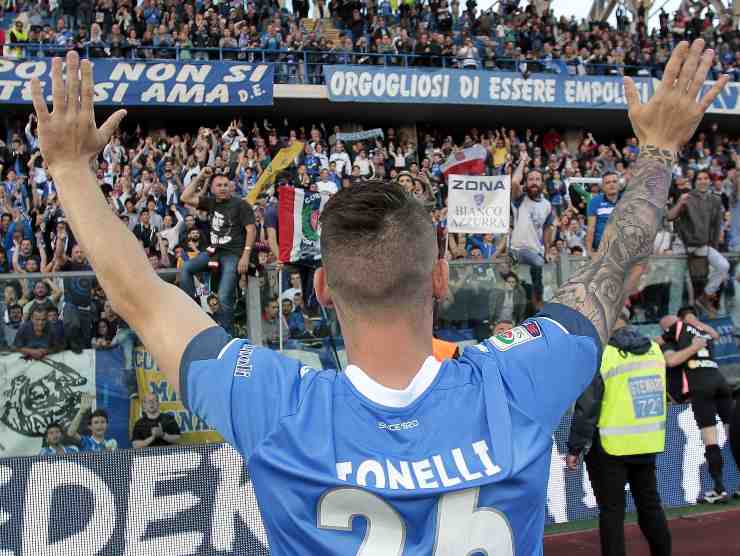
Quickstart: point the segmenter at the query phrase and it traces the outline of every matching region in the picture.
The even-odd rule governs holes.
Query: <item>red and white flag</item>
[[[456,152],[452,153],[442,167],[443,175],[447,178],[449,174],[464,175],[482,175],[485,171],[485,162],[488,154],[485,148],[481,144],[477,144]]]

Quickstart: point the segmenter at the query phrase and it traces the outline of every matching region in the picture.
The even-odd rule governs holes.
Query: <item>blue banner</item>
[[[434,70],[396,67],[324,66],[329,100],[333,102],[362,102],[452,104],[571,108],[626,109],[623,84],[621,77],[595,76],[568,76],[552,74],[532,74],[526,77],[518,73],[443,69]],[[653,81],[649,78],[635,78],[641,99],[644,103],[653,93]]]
[[[129,431],[130,419],[130,397],[132,390],[131,386],[136,380],[132,369],[124,370],[124,356],[120,347],[106,350],[95,350],[96,399],[98,408],[106,409],[109,417],[106,437],[113,438],[117,441],[118,448],[130,448],[131,444]]]
[[[711,114],[740,114],[740,82],[732,82],[727,84],[709,108],[707,112]],[[714,85],[715,81],[708,81],[702,86],[701,95],[703,95]]]
[[[268,106],[273,104],[274,67],[270,64],[253,64],[218,61],[213,63],[196,61],[120,61],[97,59],[94,62],[95,104],[102,106]],[[45,57],[25,60],[0,59],[0,102],[8,104],[25,104],[31,102],[29,80],[34,76],[40,79],[50,102],[51,98],[50,74],[51,60]]]

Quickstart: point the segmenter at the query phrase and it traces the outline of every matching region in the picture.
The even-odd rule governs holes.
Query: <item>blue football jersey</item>
[[[81,451],[86,452],[100,452],[108,450],[113,450],[117,448],[117,443],[115,439],[109,438],[105,438],[102,442],[98,442],[92,435],[82,435],[80,441]]]
[[[481,554],[500,556],[541,555],[552,435],[563,413],[589,384],[599,364],[600,344],[594,327],[582,315],[562,305],[548,305],[541,314],[511,330],[465,350],[460,358],[439,363],[430,357],[406,390],[391,390],[375,382],[359,368],[351,366],[343,373],[313,370],[272,350],[256,347],[241,339],[232,339],[219,327],[210,328],[191,340],[181,364],[181,396],[191,410],[215,427],[247,460],[273,555],[442,556]]]

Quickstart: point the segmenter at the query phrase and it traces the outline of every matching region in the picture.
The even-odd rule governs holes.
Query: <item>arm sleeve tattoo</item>
[[[603,235],[597,259],[575,272],[556,294],[552,302],[564,304],[580,312],[594,324],[603,343],[607,342],[613,325],[627,295],[627,285],[632,274],[639,271],[639,266],[652,252],[654,241],[663,219],[671,181],[671,170],[674,157],[673,152],[645,145],[641,150],[639,159],[633,167],[633,175],[621,200],[612,214]]]

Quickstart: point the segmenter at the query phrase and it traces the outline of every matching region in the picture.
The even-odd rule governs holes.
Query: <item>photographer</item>
[[[185,204],[207,213],[210,231],[210,247],[206,253],[200,253],[183,264],[181,278],[181,288],[192,297],[196,296],[193,276],[210,268],[218,268],[220,272],[220,283],[218,289],[219,300],[224,314],[223,320],[226,330],[231,329],[233,319],[234,297],[238,280],[237,274],[247,274],[251,252],[255,241],[256,233],[254,212],[249,204],[234,195],[234,184],[223,174],[214,174],[212,168],[206,167],[188,186],[182,194],[181,201]],[[212,196],[204,193],[209,181]]]

